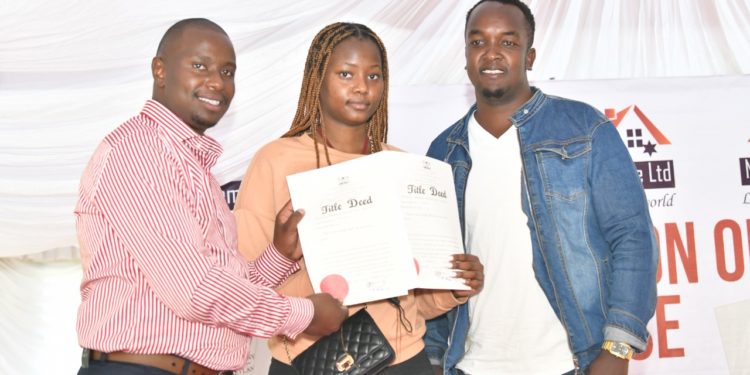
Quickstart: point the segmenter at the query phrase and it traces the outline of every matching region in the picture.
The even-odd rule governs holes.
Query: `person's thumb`
[[[277,215],[277,221],[281,224],[285,224],[293,213],[292,210],[292,205],[291,200],[288,200],[284,205],[279,211]]]
[[[305,213],[304,209],[300,209],[295,211],[289,216],[289,217],[285,224],[285,225],[290,226],[296,228],[298,224],[302,219]]]

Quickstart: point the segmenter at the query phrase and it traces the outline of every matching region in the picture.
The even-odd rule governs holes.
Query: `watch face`
[[[628,354],[629,350],[629,348],[628,348],[623,345],[619,344],[615,344],[612,349],[612,351],[617,353],[624,357],[625,356]]]
[[[608,350],[614,355],[625,359],[629,359],[632,355],[633,350],[627,344],[614,342]]]

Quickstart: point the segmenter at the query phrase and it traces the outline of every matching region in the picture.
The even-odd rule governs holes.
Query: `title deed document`
[[[316,292],[327,292],[351,305],[403,295],[416,288],[469,290],[461,278],[456,278],[450,263],[451,255],[463,251],[461,233],[451,168],[448,164],[425,156],[393,151],[384,151],[327,167],[288,176],[287,181],[294,209],[304,209],[306,213],[298,228],[303,252],[311,282]]]

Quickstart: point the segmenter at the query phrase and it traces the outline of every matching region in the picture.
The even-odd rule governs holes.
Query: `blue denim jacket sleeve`
[[[607,299],[608,310],[604,335],[604,339],[629,343],[639,351],[645,350],[648,337],[646,325],[654,313],[656,301],[656,270],[658,258],[658,249],[645,195],[640,180],[630,156],[614,126],[609,122],[604,122],[595,130],[592,142],[592,161],[590,165],[591,171],[592,206],[603,234],[611,249],[609,291]]]
[[[442,366],[443,359],[448,347],[448,339],[450,335],[450,321],[447,313],[426,322],[426,332],[424,337],[425,347],[425,351],[430,361],[434,365],[438,365]],[[426,155],[438,160],[443,160],[446,152],[446,141],[442,134],[431,143]]]
[[[442,367],[443,363],[443,359],[448,348],[448,340],[450,333],[450,321],[447,313],[427,321],[426,324],[426,332],[424,337],[425,351],[431,363]]]

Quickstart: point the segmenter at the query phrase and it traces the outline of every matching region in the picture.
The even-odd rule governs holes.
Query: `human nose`
[[[217,91],[222,89],[224,86],[224,80],[221,72],[217,70],[212,70],[214,71],[210,71],[206,79],[206,84],[209,88]]]
[[[485,54],[487,58],[492,59],[501,59],[502,55],[500,51],[500,46],[494,43],[492,43],[487,46],[486,52]]]
[[[365,94],[368,92],[369,88],[369,82],[366,76],[364,75],[357,75],[353,80],[353,89],[354,93]]]

